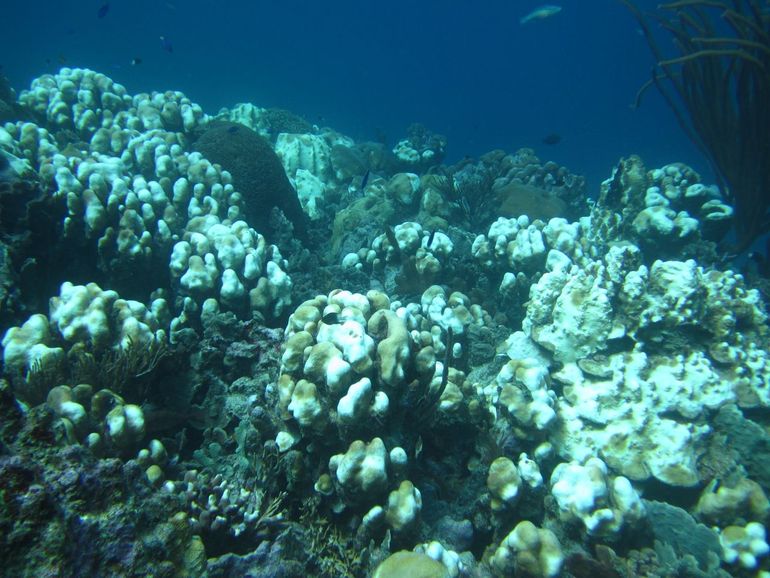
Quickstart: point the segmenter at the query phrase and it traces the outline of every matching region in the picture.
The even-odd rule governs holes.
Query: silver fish
[[[547,18],[556,14],[562,10],[562,6],[552,5],[544,5],[535,9],[525,16],[520,19],[520,24],[523,25],[531,21]]]

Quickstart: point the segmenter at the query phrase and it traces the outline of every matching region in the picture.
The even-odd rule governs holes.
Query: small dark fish
[[[137,66],[141,64],[142,63],[142,59],[138,57],[136,57],[131,60],[131,65],[133,66]]]
[[[234,134],[238,132],[239,128],[237,125],[234,125],[227,128],[227,132],[230,134]]]
[[[561,142],[562,138],[558,133],[551,133],[542,139],[543,144],[550,145],[555,145]]]
[[[432,243],[435,235],[436,230],[433,230],[431,231],[426,244],[426,248],[429,249],[430,249]]]
[[[161,48],[165,51],[169,53],[173,53],[173,46],[170,40],[164,36],[160,36]]]
[[[329,325],[334,325],[339,323],[339,314],[336,312],[330,312],[322,317],[322,323]]]
[[[383,129],[379,127],[375,127],[374,130],[374,138],[373,136],[375,142],[383,145],[384,146],[388,146],[389,139],[388,136]]]
[[[101,5],[97,12],[97,16],[100,20],[106,17],[110,9],[110,5],[107,1],[105,3]]]
[[[362,192],[364,191],[369,179],[370,175],[370,171],[371,170],[367,169],[363,177],[360,185],[360,189]]]
[[[400,253],[400,247],[396,238],[394,230],[391,226],[385,226],[385,233],[386,237],[393,248],[395,253],[398,254]]]
[[[453,352],[454,340],[453,329],[448,326],[447,333],[447,339],[445,355],[441,383],[441,388],[438,396],[439,400],[448,382],[449,370]]]

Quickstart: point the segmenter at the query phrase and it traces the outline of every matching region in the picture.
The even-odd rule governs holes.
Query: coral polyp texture
[[[31,81],[0,125],[0,244],[3,373],[0,382],[1,555],[7,575],[69,575],[84,567],[93,575],[414,576],[768,576],[768,541],[770,337],[762,259],[756,254],[743,265],[718,244],[732,226],[730,196],[680,162],[648,169],[636,155],[621,159],[596,191],[588,191],[585,178],[527,148],[446,164],[447,139],[418,124],[390,147],[316,126],[289,111],[244,102],[211,116],[178,90],[134,95],[102,72],[65,67]]]

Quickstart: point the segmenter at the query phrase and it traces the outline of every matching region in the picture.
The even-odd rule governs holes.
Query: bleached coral
[[[758,565],[758,559],[768,554],[770,547],[767,542],[765,527],[759,522],[749,522],[745,527],[739,526],[730,526],[720,531],[720,542],[723,548],[725,561],[731,564],[737,564],[746,569],[755,569]]]
[[[388,454],[384,442],[379,438],[373,438],[370,442],[366,443],[360,440],[352,442],[345,453],[333,455],[329,462],[329,469],[331,474],[348,499],[352,501],[376,499],[387,488],[388,480],[387,468]]]
[[[64,350],[60,347],[50,347],[53,343],[49,319],[45,315],[39,314],[34,314],[19,327],[12,327],[7,330],[2,340],[3,352],[3,363],[6,371],[23,374],[31,368],[36,366],[43,370],[54,367],[64,358]]]
[[[564,518],[579,520],[591,536],[616,537],[624,526],[633,525],[645,516],[644,504],[626,477],[611,477],[603,461],[595,457],[590,457],[582,466],[579,462],[563,463],[557,465],[551,476],[551,490]]]
[[[696,462],[705,449],[712,428],[697,418],[735,398],[730,383],[721,379],[707,359],[701,354],[671,359],[650,357],[636,350],[630,353],[612,355],[606,361],[589,366],[582,364],[590,373],[573,364],[567,364],[556,376],[565,386],[564,400],[558,405],[562,424],[555,438],[561,456],[582,460],[598,452],[613,469],[634,480],[643,480],[652,477],[674,486],[692,486],[700,481]]]
[[[487,409],[494,419],[508,419],[515,428],[522,428],[531,435],[538,431],[547,431],[555,422],[557,416],[555,392],[548,386],[548,367],[543,361],[533,356],[518,357],[514,352],[513,357],[501,369],[493,383],[478,386],[479,393],[488,403]]]
[[[532,522],[525,520],[518,524],[501,542],[490,559],[490,564],[496,576],[524,575],[541,578],[551,578],[559,575],[564,561],[564,557],[558,538],[549,530],[536,527]]]
[[[632,156],[621,160],[612,177],[603,182],[598,202],[594,208],[591,219],[596,230],[606,241],[616,237],[623,237],[635,243],[652,255],[674,256],[689,245],[705,239],[718,241],[728,230],[733,216],[733,210],[717,187],[703,184],[699,175],[691,168],[681,163],[675,163],[647,171],[639,157]]]
[[[287,174],[291,178],[295,178],[298,170],[303,170],[324,182],[334,181],[335,176],[330,157],[332,149],[323,136],[311,134],[280,133],[278,137],[275,148],[276,152],[282,163]]]
[[[170,257],[177,319],[176,329],[194,324],[206,298],[218,298],[217,307],[246,315],[255,310],[268,317],[277,317],[290,302],[291,280],[285,272],[285,263],[275,247],[265,245],[263,237],[239,221],[243,202],[242,195],[233,188],[231,175],[196,152],[190,152],[189,132],[208,119],[199,106],[177,91],[129,96],[125,88],[104,75],[89,70],[64,68],[57,74],[38,77],[19,98],[36,113],[45,128],[28,123],[7,124],[0,134],[0,147],[27,159],[58,198],[66,202],[67,213],[63,222],[65,238],[72,243],[93,245],[99,253],[98,268],[111,275],[124,275],[137,266],[152,268]],[[47,131],[75,130],[86,144],[80,148],[73,143],[61,152]],[[140,282],[151,283],[152,274]],[[231,232],[219,234],[223,227]]]
[[[181,241],[175,244],[171,254],[170,269],[180,295],[192,297],[200,306],[208,298],[215,297],[223,307],[239,313],[246,311],[257,311],[269,318],[278,317],[291,302],[291,280],[285,272],[286,264],[277,248],[267,244],[264,237],[248,226],[244,221],[224,222],[213,216],[201,217],[190,219]]]
[[[167,302],[161,298],[154,299],[148,306],[138,301],[121,299],[115,291],[102,289],[95,282],[79,286],[66,281],[61,286],[59,294],[50,300],[49,315],[34,314],[20,327],[10,327],[3,338],[3,359],[6,369],[26,377],[30,372],[56,373],[64,363],[68,353],[75,351],[89,351],[99,355],[109,352],[125,352],[131,348],[153,349],[162,346],[167,340],[170,312]],[[39,402],[47,396],[48,391],[37,391],[34,383],[26,379],[17,381],[17,396],[29,402]]]
[[[490,465],[486,483],[491,496],[491,506],[493,510],[497,510],[514,505],[517,500],[520,496],[519,492],[522,485],[522,481],[515,463],[506,457],[498,457]]]
[[[455,369],[444,369],[444,363],[437,360],[437,348],[446,356],[446,331],[416,304],[391,303],[385,294],[371,290],[365,295],[337,289],[326,295],[320,295],[299,305],[288,319],[281,372],[276,386],[278,409],[285,421],[285,430],[276,439],[282,451],[288,451],[300,439],[315,440],[308,450],[323,455],[332,449],[342,452],[329,456],[329,471],[315,480],[316,490],[337,503],[336,507],[365,508],[364,524],[371,529],[387,524],[393,531],[408,532],[417,524],[420,499],[419,490],[409,483],[410,461],[406,450],[392,443],[403,436],[400,425],[405,420],[441,417],[449,419],[464,408],[463,373]],[[367,442],[354,436],[362,431],[375,436]],[[465,324],[475,322],[468,311]],[[459,321],[458,332],[467,326]]]
[[[45,120],[52,128],[75,130],[82,139],[88,141],[97,136],[99,129],[143,131],[158,128],[169,130],[191,130],[204,119],[202,109],[177,91],[130,96],[124,87],[103,74],[86,69],[64,67],[55,75],[46,74],[33,80],[30,89],[20,92],[19,101]]]

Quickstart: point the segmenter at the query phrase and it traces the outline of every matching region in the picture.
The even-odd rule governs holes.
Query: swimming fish
[[[56,59],[57,63],[61,65],[66,65],[68,61],[66,55],[60,53]],[[46,64],[50,65],[53,61],[51,58],[46,58]]]
[[[97,17],[100,19],[104,18],[108,14],[110,7],[110,6],[109,2],[105,2],[105,3],[101,5],[97,12]]]
[[[545,19],[558,13],[562,10],[562,6],[550,5],[544,5],[539,7],[520,19],[520,24],[523,25],[531,21],[536,20]]]
[[[400,246],[399,244],[393,228],[388,225],[385,228],[385,233],[386,237],[394,251],[396,255],[400,254]]]
[[[164,36],[159,36],[160,40],[162,49],[170,53],[173,53],[173,46],[170,41]]]
[[[368,169],[367,168],[366,172],[363,177],[360,185],[360,189],[363,193],[368,182],[370,175],[370,170]]]
[[[141,64],[142,63],[142,59],[138,57],[136,57],[131,60],[131,65],[133,66],[137,66]]]
[[[322,322],[327,325],[340,324],[339,315],[337,312],[330,312],[322,317]]]
[[[542,142],[547,145],[555,145],[561,142],[562,138],[558,133],[551,133],[542,139]]]

